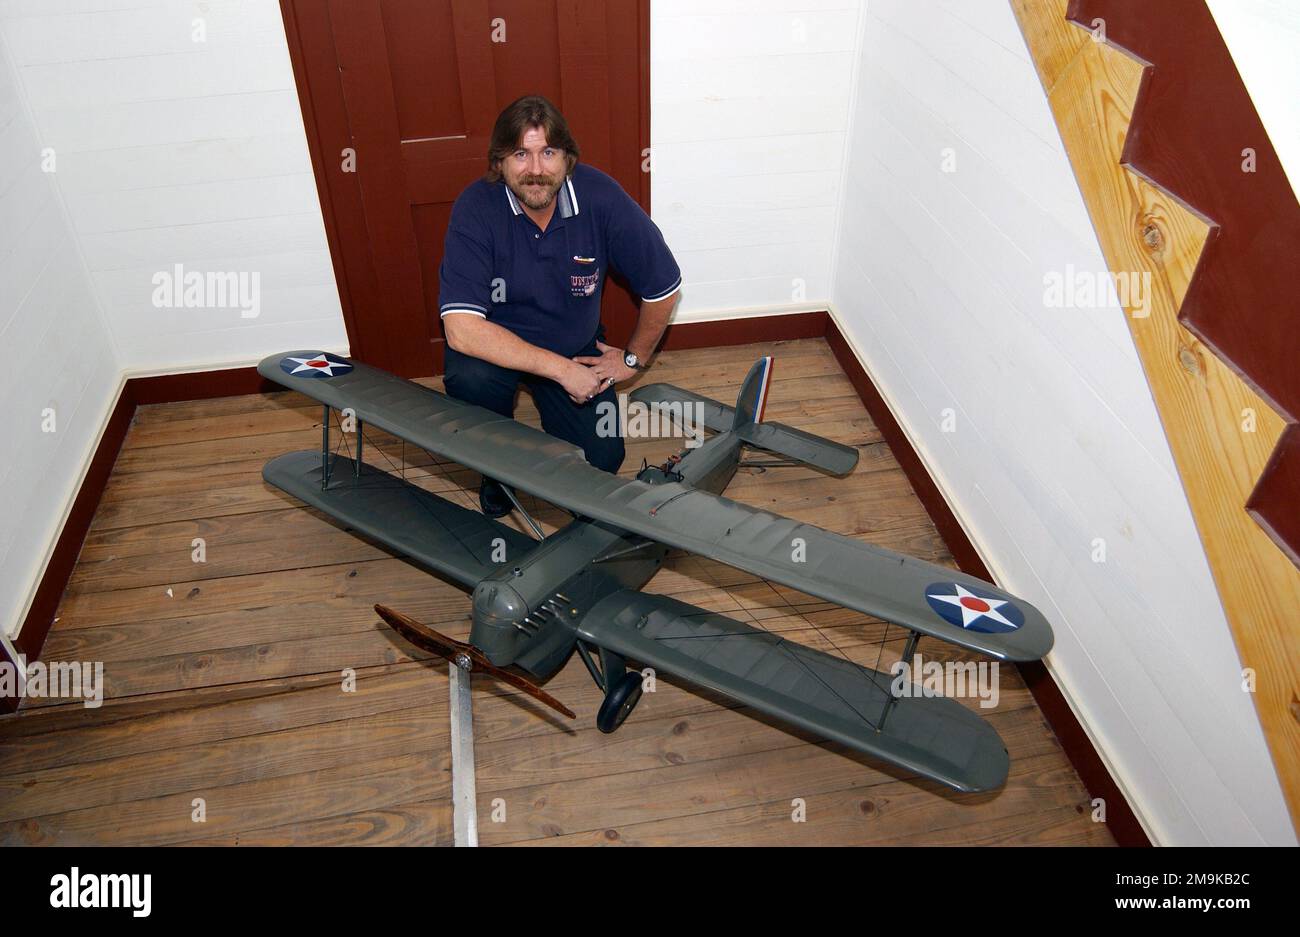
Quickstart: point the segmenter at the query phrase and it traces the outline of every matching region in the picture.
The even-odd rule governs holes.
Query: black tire
[[[631,671],[624,674],[607,694],[597,714],[597,727],[604,733],[612,733],[620,727],[634,708],[642,695],[642,676],[639,672]]]

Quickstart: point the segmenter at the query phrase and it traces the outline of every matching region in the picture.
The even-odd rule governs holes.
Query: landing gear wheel
[[[597,727],[604,733],[612,733],[621,726],[642,696],[642,676],[639,672],[629,671],[618,680],[607,694],[597,714]]]

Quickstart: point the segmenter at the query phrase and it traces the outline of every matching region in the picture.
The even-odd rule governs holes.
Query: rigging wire
[[[879,670],[869,670],[853,662],[848,656],[817,624],[810,620],[775,589],[767,579],[759,577],[759,581],[763,582],[795,616],[807,625],[829,644],[844,661],[856,669],[877,691],[889,694],[889,690],[880,686],[876,679]],[[873,721],[847,700],[793,652],[787,650],[786,655],[797,663],[872,728],[878,728],[877,722]],[[688,553],[703,572],[712,585],[722,591],[743,611],[749,614],[742,603],[708,571],[703,558]],[[779,646],[784,650],[784,645],[793,643],[762,626],[761,622],[755,620],[758,630],[779,640]],[[877,658],[877,668],[884,643],[882,639]],[[886,622],[886,638],[890,623]]]
[[[378,451],[391,469],[397,473],[397,478],[401,482],[398,489],[414,502],[461,546],[465,553],[478,563],[484,563],[455,531],[445,523],[415,491],[418,486],[406,480],[405,473],[406,464],[405,451],[406,440],[402,439],[401,467],[395,465],[389,455],[371,437],[370,448],[374,451]],[[347,437],[337,413],[333,419],[339,429],[339,437]],[[343,438],[339,445],[344,445],[349,458],[355,461],[350,444]],[[448,475],[442,474],[453,487],[453,490],[464,494],[463,490],[454,484]],[[365,439],[365,426],[363,422],[357,431],[360,438]],[[374,488],[390,487],[381,481]],[[333,457],[338,455],[337,444]],[[440,495],[429,492],[434,498]],[[393,477],[390,472],[387,477]],[[434,465],[438,464],[434,458]],[[335,412],[331,407],[331,413]]]

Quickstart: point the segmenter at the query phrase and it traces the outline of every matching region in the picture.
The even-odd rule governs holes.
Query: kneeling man
[[[681,273],[657,226],[615,180],[595,168],[578,164],[579,150],[561,113],[545,98],[529,95],[510,104],[497,119],[490,142],[487,175],[466,188],[453,205],[440,272],[440,308],[446,344],[444,384],[448,395],[512,417],[517,386],[523,381],[533,394],[545,431],[580,446],[591,465],[616,473],[625,457],[621,425],[612,437],[597,432],[600,402],[608,401],[617,415],[616,385],[646,367],[679,297]],[[622,274],[642,301],[638,322],[625,350],[605,344],[599,315],[604,278],[611,265]],[[484,477],[479,500],[485,515],[499,517],[509,513],[512,504],[500,483]]]

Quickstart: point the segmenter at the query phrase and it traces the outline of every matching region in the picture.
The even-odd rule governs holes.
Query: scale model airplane
[[[710,558],[908,630],[904,660],[910,661],[918,636],[927,635],[1005,662],[1040,660],[1054,643],[1050,625],[1034,606],[976,578],[721,497],[748,446],[784,458],[764,465],[808,465],[838,476],[853,470],[858,450],[762,418],[773,359],[763,357],[750,370],[734,408],[667,384],[636,388],[632,401],[677,412],[690,403],[715,436],[660,466],[646,466],[631,480],[589,466],[580,448],[528,426],[345,357],[318,351],[296,351],[268,356],[257,367],[262,376],[323,403],[322,449],[287,453],[266,463],[264,480],[340,522],[473,591],[470,643],[457,642],[379,604],[375,611],[412,643],[469,670],[497,676],[571,718],[574,714],[511,665],[545,681],[562,667],[575,648],[605,697],[596,722],[604,733],[618,729],[642,695],[642,674],[626,667],[629,659],[721,694],[792,725],[963,791],[987,791],[1003,784],[1010,764],[1005,745],[989,723],[954,699],[890,693],[891,676],[669,597],[641,592],[672,547]],[[365,423],[503,483],[537,540],[360,460]],[[509,490],[519,489],[569,511],[574,520],[547,537]],[[350,410],[357,422],[356,459],[330,452],[330,409]]]

